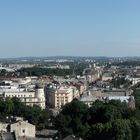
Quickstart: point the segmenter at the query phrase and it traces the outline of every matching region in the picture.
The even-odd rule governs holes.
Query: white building
[[[14,132],[17,138],[18,137],[24,137],[22,136],[29,137],[35,137],[35,131],[36,133],[35,126],[29,123],[27,122],[29,121],[20,121],[16,123],[10,125],[10,132]]]
[[[19,89],[21,88],[4,88],[0,89],[1,98],[2,97],[6,98],[7,97],[11,98],[15,97],[20,99],[21,101],[22,102],[26,104],[27,105],[34,106],[32,105],[37,105],[41,107],[43,109],[45,109],[45,101],[44,88],[40,86],[36,86],[35,91],[29,91],[23,88]]]
[[[106,97],[106,99],[111,100],[119,100],[119,101],[128,103],[131,97],[132,96],[108,96],[110,97]]]
[[[119,100],[120,102],[124,102],[128,104],[129,104],[131,99],[134,100],[135,100],[133,96],[108,96],[104,97],[106,96],[102,97],[95,97],[91,95],[86,95],[88,96],[84,96],[80,98],[80,101],[88,105],[89,106],[90,106],[97,100],[104,101],[102,102],[114,100]]]
[[[129,77],[125,78],[132,82],[132,85],[136,85],[136,84],[140,83],[140,78]]]
[[[1,123],[0,121],[0,132],[7,132],[7,130],[8,124],[4,123]]]

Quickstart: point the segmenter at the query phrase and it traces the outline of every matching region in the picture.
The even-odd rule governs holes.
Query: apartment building
[[[10,87],[12,88],[2,87],[4,88],[0,89],[0,96],[4,98],[8,98],[7,97],[11,98],[15,97],[21,99],[19,100],[27,105],[34,106],[32,105],[37,105],[41,107],[43,109],[45,109],[46,108],[45,101],[44,88],[42,86],[38,85],[36,85],[35,90],[32,90],[32,91],[22,88],[21,89],[19,88],[13,87],[15,88]]]
[[[74,98],[79,98],[79,92],[76,87],[72,86],[61,86],[59,87],[47,87],[46,90],[46,96],[47,104],[51,107],[56,108],[60,108],[66,104],[71,102]]]

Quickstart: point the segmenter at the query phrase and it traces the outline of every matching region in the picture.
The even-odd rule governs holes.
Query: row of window
[[[61,102],[59,101],[64,102],[65,101],[67,104],[68,100],[61,100],[57,100],[57,102]]]
[[[26,97],[26,95],[6,95],[6,97]],[[32,95],[29,95],[29,97],[32,97]]]
[[[63,94],[59,94],[55,95],[60,97],[62,96],[66,96],[70,94],[69,93],[65,93]],[[72,94],[71,93],[71,95],[72,95]]]
[[[41,108],[42,107],[46,106],[44,104],[40,104]],[[30,103],[27,105],[32,106],[33,106],[33,103]]]
[[[59,103],[63,104],[65,103],[63,102],[68,103],[68,100],[57,100],[57,105]]]
[[[68,99],[68,97],[67,97],[57,97],[57,99],[65,99],[63,98]]]

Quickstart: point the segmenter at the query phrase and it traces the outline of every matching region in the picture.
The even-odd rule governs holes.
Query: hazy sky
[[[53,56],[57,55],[70,56],[140,56],[140,0],[1,0],[0,3],[0,57],[7,57],[40,56]]]

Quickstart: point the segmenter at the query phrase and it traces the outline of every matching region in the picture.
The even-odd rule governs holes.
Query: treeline
[[[114,63],[114,65],[121,66],[125,66],[129,67],[134,66],[132,67],[136,66],[140,66],[140,60],[138,61],[128,61],[122,62]]]
[[[56,68],[58,69],[54,69],[44,68],[34,67],[32,68],[23,68],[19,70],[18,69],[18,73],[20,73],[20,76],[41,76],[45,75],[50,76],[54,75],[59,76],[74,75],[72,74],[81,75],[82,73],[84,68],[82,67],[78,67],[74,69],[62,69]]]
[[[15,72],[9,72],[4,69],[3,69],[1,70],[0,71],[0,77],[16,77],[17,75],[17,73]]]
[[[139,106],[136,110],[131,110],[126,103],[122,103],[119,101],[111,101],[107,103],[104,103],[100,101],[96,101],[90,108],[81,102],[77,100],[75,100],[65,106],[64,107],[60,114],[56,117],[55,122],[56,129],[58,129],[60,133],[59,135],[61,140],[65,136],[69,135],[74,134],[75,136],[83,138],[85,140],[140,140],[140,110]]]
[[[14,72],[10,72],[5,70],[5,69],[0,70],[0,76],[3,77],[18,77],[23,76],[21,77],[30,76],[43,76],[45,75],[50,76],[54,75],[59,76],[74,75],[72,74],[78,75],[82,75],[83,71],[87,66],[87,64],[85,63],[65,63],[68,64],[70,67],[70,69],[62,69],[58,68],[54,69],[42,67],[43,66],[47,66],[45,65],[37,65],[31,68],[22,68]]]
[[[49,121],[52,115],[52,113],[48,110],[47,109],[43,110],[38,106],[32,106],[34,107],[28,106],[27,106],[21,102],[20,101],[19,99],[15,98],[6,98],[5,100],[1,98],[0,101],[0,121],[4,122],[8,122],[11,120],[9,120],[11,116],[15,116],[22,117],[26,120],[27,120],[31,123],[35,125],[38,130],[46,128],[48,128],[49,124]],[[6,118],[8,117],[9,119]]]

